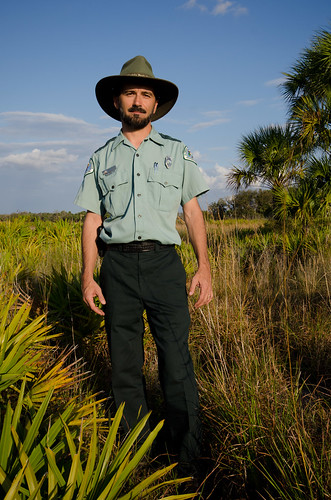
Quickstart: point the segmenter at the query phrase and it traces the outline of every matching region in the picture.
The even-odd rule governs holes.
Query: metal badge
[[[165,165],[168,170],[172,165],[172,158],[168,156],[165,159]]]
[[[115,172],[117,168],[116,166],[113,166],[103,171],[102,172],[103,175],[106,176],[107,176],[114,173]]]

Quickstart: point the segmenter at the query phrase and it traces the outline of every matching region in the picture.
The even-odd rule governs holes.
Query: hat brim
[[[97,83],[95,90],[97,101],[106,114],[119,121],[121,121],[119,110],[115,108],[113,100],[116,90],[127,84],[145,85],[153,88],[158,101],[157,109],[151,120],[155,121],[159,119],[169,112],[177,100],[179,91],[176,85],[169,81],[155,78],[116,75],[114,76],[109,76],[102,79]]]

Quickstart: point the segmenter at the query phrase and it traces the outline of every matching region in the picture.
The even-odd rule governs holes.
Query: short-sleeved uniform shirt
[[[180,244],[180,237],[176,229],[176,219],[179,206],[208,191],[208,187],[198,167],[186,146],[180,141],[159,133],[153,128],[137,150],[121,132],[94,153],[89,162],[81,185],[75,200],[76,204],[90,211],[101,215],[104,219],[101,237],[106,243],[127,243],[133,241],[156,240],[163,244]]]

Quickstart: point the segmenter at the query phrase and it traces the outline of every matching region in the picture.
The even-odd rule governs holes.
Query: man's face
[[[147,126],[150,122],[154,113],[155,113],[157,106],[157,101],[153,89],[149,87],[143,87],[135,85],[133,86],[127,85],[122,88],[120,95],[114,98],[114,105],[119,110],[122,123],[126,124],[132,130],[138,130]]]

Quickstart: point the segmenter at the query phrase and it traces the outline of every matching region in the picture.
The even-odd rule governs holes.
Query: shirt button
[[[136,195],[139,197],[142,195],[139,193]]]
[[[140,176],[140,173],[138,171],[137,176]]]
[[[138,218],[141,218],[143,216],[140,214],[139,213]]]
[[[138,240],[141,240],[143,238],[140,236],[138,236]]]
[[[139,153],[138,154],[137,152],[136,157],[139,157]]]

